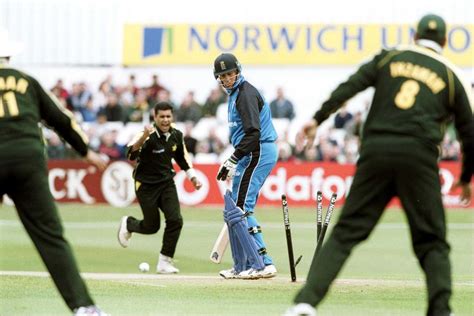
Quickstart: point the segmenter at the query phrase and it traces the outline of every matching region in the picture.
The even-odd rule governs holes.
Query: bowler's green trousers
[[[145,234],[153,234],[157,232],[161,226],[161,222],[159,210],[163,212],[165,219],[165,229],[163,235],[162,247],[160,253],[173,259],[177,244],[183,225],[183,220],[180,209],[180,205],[175,184],[173,180],[155,184],[141,183],[135,180],[136,195],[140,205],[143,215],[143,220],[138,220],[132,217],[128,217],[127,222],[127,231]]]
[[[68,306],[72,310],[81,306],[94,305],[93,301],[89,294],[85,284],[80,275],[71,248],[63,236],[63,229],[54,200],[49,189],[46,165],[43,159],[33,159],[23,162],[1,163],[0,168],[0,196],[6,193],[14,202],[20,219],[38,251],[56,286]]]
[[[414,138],[402,137],[377,137],[366,141],[361,150],[361,156],[357,165],[357,170],[348,196],[339,218],[330,236],[318,255],[313,258],[306,284],[295,298],[295,303],[308,303],[315,307],[320,303],[350,254],[353,247],[367,238],[379,220],[385,207],[394,196],[399,196],[408,220],[414,252],[425,274],[428,292],[428,308],[427,315],[449,315],[450,311],[449,301],[451,294],[451,270],[449,256],[450,248],[446,240],[446,230],[445,215],[441,197],[441,190],[438,169],[436,148],[422,144]]]

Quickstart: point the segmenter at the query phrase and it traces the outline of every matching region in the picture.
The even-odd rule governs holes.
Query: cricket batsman
[[[277,135],[272,123],[270,107],[256,88],[247,81],[242,74],[241,65],[235,56],[227,52],[218,56],[214,62],[214,75],[229,96],[228,105],[228,120],[231,142],[235,149],[232,155],[221,165],[217,175],[217,180],[224,181],[232,178],[232,191],[231,196],[241,214],[234,208],[227,206],[224,215],[225,219],[229,227],[229,237],[235,266],[230,269],[221,271],[220,275],[225,278],[270,278],[275,276],[277,272],[272,259],[268,254],[262,233],[261,227],[254,214],[259,192],[264,183],[277,161],[277,147],[275,143]],[[241,231],[241,225],[235,223],[235,218],[246,222],[246,232]],[[247,242],[247,233],[253,237],[253,242]],[[254,258],[255,249],[261,258]],[[231,204],[228,200],[226,206]]]

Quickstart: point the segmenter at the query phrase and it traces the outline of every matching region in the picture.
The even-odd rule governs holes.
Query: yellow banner
[[[391,48],[399,45],[412,44],[415,30],[411,25],[387,24],[274,24],[269,25],[257,24],[180,24],[158,25],[127,24],[124,31],[123,64],[128,66],[147,65],[211,65],[216,56],[223,52],[233,52],[243,64],[264,65],[351,65],[358,64],[383,48]],[[474,25],[468,25],[452,25],[448,30],[448,40],[443,54],[458,66],[474,67],[474,54],[472,40]]]

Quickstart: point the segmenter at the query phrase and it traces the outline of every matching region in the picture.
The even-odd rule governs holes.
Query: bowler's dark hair
[[[173,112],[173,106],[168,102],[163,101],[158,103],[154,106],[154,113],[157,114],[161,109],[161,111],[170,110]]]

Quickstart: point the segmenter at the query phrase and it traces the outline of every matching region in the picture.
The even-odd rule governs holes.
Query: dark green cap
[[[432,40],[438,43],[438,44],[442,44],[446,36],[446,24],[444,20],[439,15],[429,14],[422,17],[418,24],[417,29],[418,38],[423,39],[427,39]]]

